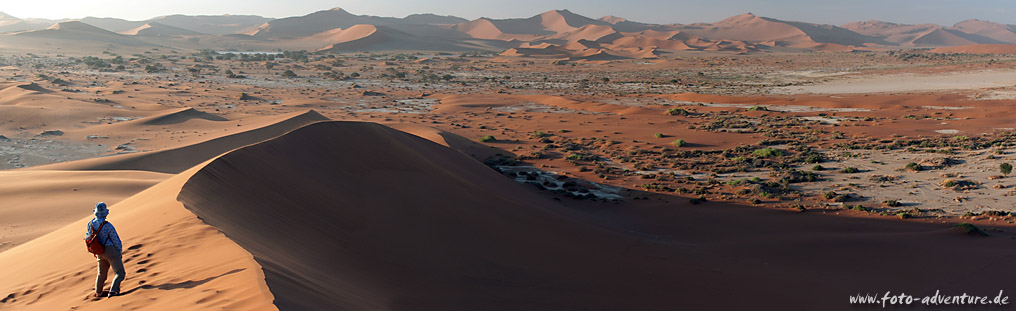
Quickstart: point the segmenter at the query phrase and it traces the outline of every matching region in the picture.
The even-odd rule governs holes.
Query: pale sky
[[[46,18],[51,19],[93,17],[114,17],[132,20],[144,20],[161,15],[180,14],[194,15],[247,14],[276,18],[305,15],[316,11],[340,7],[354,14],[401,17],[414,13],[433,13],[443,15],[453,15],[469,19],[484,17],[500,18],[527,17],[552,9],[565,9],[592,18],[613,15],[636,21],[655,23],[688,23],[717,21],[730,16],[751,12],[757,15],[786,20],[838,25],[849,22],[873,19],[903,23],[934,23],[948,26],[962,20],[974,18],[1016,25],[1016,1],[1010,0],[798,0],[438,0],[345,0],[341,1],[319,0],[119,0],[0,0],[0,11],[22,18]]]

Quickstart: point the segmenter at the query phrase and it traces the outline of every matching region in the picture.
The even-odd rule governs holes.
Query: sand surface
[[[805,94],[809,93],[826,94],[888,93],[984,89],[1016,86],[1016,72],[1008,71],[993,71],[992,72],[950,73],[931,75],[905,74],[868,77],[845,78],[817,84],[804,86],[792,86],[777,88],[774,92],[785,94]]]
[[[738,42],[722,43],[672,31],[643,31],[641,41],[675,36],[698,47],[656,59],[613,58],[597,52],[580,61],[491,54],[387,53],[314,54],[303,60],[206,59],[200,52],[141,45],[114,51],[81,43],[81,50],[109,62],[123,55],[125,69],[100,70],[50,50],[0,54],[0,172],[0,310],[198,309],[261,310],[514,310],[851,309],[846,296],[864,292],[895,291],[993,294],[1010,288],[1015,203],[1010,176],[999,177],[998,165],[1015,161],[1013,101],[995,96],[1012,90],[1014,59],[982,55],[905,59],[886,52],[829,54],[776,52],[740,55]],[[125,243],[128,274],[123,297],[91,299],[94,262],[81,246],[82,228],[97,200],[111,204],[111,218]],[[570,12],[553,12],[533,23],[501,20],[469,25],[473,36],[560,36],[560,40],[616,37],[599,24],[578,25]],[[759,34],[800,43],[803,34],[787,23],[748,15],[701,27],[701,35],[743,32],[744,25],[757,25]],[[339,44],[402,30],[345,26],[329,35]],[[906,164],[936,157],[954,158],[949,166],[908,172]],[[990,236],[976,236],[951,227],[961,221],[975,224]],[[962,179],[970,189],[944,188],[947,179]],[[790,172],[815,174],[813,180],[784,179]],[[824,197],[829,190],[848,195],[841,203]],[[93,31],[70,24],[55,30]],[[809,28],[805,35],[833,35]]]

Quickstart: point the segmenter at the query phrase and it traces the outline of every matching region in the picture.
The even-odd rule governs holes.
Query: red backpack
[[[102,228],[106,224],[105,220],[99,227],[98,229],[93,230],[89,237],[85,239],[85,243],[88,251],[89,252],[96,255],[100,255],[104,253],[105,249],[103,245],[99,240],[98,235]]]

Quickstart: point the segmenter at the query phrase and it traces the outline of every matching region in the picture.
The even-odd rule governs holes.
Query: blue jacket
[[[107,222],[98,234],[98,239],[105,247],[114,247],[117,251],[122,253],[122,243],[113,225]],[[91,235],[93,230],[98,228],[106,219],[92,218],[94,219],[86,224],[87,228],[86,237]]]

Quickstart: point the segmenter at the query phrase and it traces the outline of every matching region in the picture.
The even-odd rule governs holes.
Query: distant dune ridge
[[[654,58],[669,52],[684,51],[724,51],[743,53],[771,50],[806,51],[853,51],[884,47],[936,47],[990,44],[1016,44],[1016,26],[978,20],[966,20],[949,27],[931,24],[908,25],[874,20],[850,23],[839,26],[780,20],[747,13],[712,23],[680,24],[646,24],[611,15],[594,19],[566,10],[553,10],[526,18],[495,19],[483,17],[471,21],[457,17],[431,14],[413,14],[403,18],[355,15],[338,7],[305,15],[275,19],[241,15],[203,16],[170,15],[142,21],[88,17],[78,20],[23,20],[0,12],[0,35],[53,40],[87,40],[92,42],[133,46],[156,45],[192,47],[194,42],[209,42],[214,45],[243,46],[254,49],[297,49],[339,51],[418,50],[460,51],[479,50],[498,51],[508,56],[585,59],[597,54],[602,58]],[[19,44],[38,44],[38,39]]]
[[[152,22],[136,28],[122,32],[120,34],[140,36],[172,36],[195,35],[201,35],[201,33],[189,30],[154,22]]]

